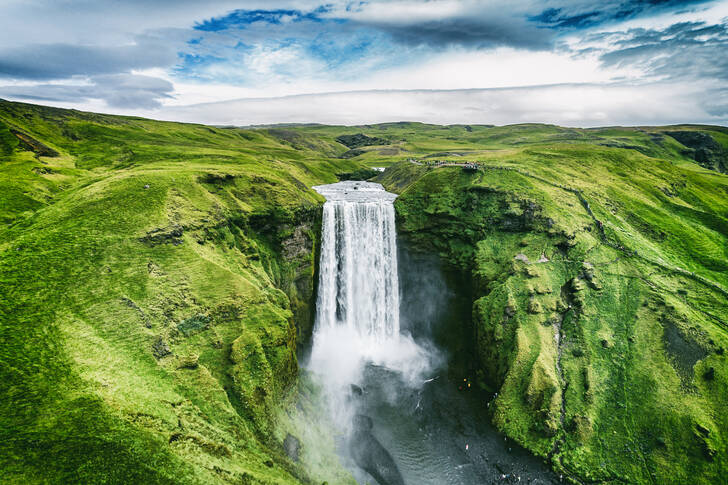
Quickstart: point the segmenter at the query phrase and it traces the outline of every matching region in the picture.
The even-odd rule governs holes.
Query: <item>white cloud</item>
[[[529,122],[552,123],[569,126],[638,125],[681,123],[685,122],[726,124],[726,117],[712,116],[701,102],[709,86],[693,84],[657,84],[646,85],[615,84],[609,85],[581,84],[493,89],[417,91],[374,91],[316,94],[289,97],[246,99],[190,106],[167,107],[156,113],[157,117],[170,120],[226,125],[315,122],[333,124],[360,124],[408,120],[442,124],[464,123],[505,124]]]

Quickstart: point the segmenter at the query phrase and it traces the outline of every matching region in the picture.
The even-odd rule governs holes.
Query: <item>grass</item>
[[[728,145],[725,128],[699,126],[581,129],[529,124],[502,127],[400,123],[353,127],[311,125],[252,129],[220,128],[87,113],[0,101],[0,380],[0,465],[7,483],[342,483],[351,479],[334,458],[334,442],[315,403],[316,385],[298,374],[297,347],[310,335],[321,199],[310,187],[349,176],[371,176],[368,167],[390,167],[376,179],[401,195],[396,202],[399,229],[421,249],[438,253],[470,278],[473,291],[473,330],[479,366],[475,381],[498,396],[482,416],[575,482],[648,483],[718,483],[728,471],[728,356],[728,177],[695,164],[691,152],[665,131],[696,130]],[[436,168],[408,163],[407,159],[477,161],[484,167],[473,174],[456,167]],[[289,432],[302,441],[301,462],[292,462],[281,445]],[[353,152],[336,139],[361,133],[381,144],[359,146]]]

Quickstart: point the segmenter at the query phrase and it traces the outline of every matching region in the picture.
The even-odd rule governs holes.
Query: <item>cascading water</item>
[[[323,215],[323,232],[316,325],[320,328],[341,325],[357,331],[361,340],[368,345],[375,345],[383,340],[390,340],[399,338],[399,293],[394,208],[392,203],[396,196],[383,190],[382,185],[363,182],[344,182],[314,188],[327,198]]]
[[[316,320],[309,368],[323,377],[326,386],[331,393],[333,410],[346,426],[345,420],[351,417],[339,398],[350,386],[359,384],[364,367],[368,364],[380,365],[401,373],[412,380],[427,367],[428,355],[407,336],[400,334],[399,295],[395,217],[393,202],[397,195],[386,192],[380,184],[348,181],[313,188],[327,198],[324,208]]]

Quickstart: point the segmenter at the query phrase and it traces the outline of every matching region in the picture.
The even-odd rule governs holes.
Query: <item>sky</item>
[[[462,123],[504,124],[538,122],[575,126],[642,125],[697,123],[728,125],[728,1],[631,0],[357,0],[237,0],[1,0],[0,11],[0,98],[78,109],[220,125],[244,125],[309,122],[352,125],[403,120],[445,124]]]

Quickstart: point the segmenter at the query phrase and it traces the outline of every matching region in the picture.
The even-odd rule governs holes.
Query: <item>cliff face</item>
[[[494,400],[483,410],[503,432],[535,453],[549,459],[556,470],[580,482],[607,481],[622,483],[716,483],[726,472],[726,393],[728,389],[726,324],[728,317],[725,264],[727,204],[718,201],[728,182],[647,159],[637,162],[614,151],[586,156],[564,147],[546,164],[517,159],[507,164],[493,164],[474,173],[455,168],[432,168],[406,163],[394,166],[379,178],[385,185],[402,193],[396,203],[400,229],[423,250],[438,252],[470,278],[475,292],[471,315],[480,369],[475,376],[482,387],[494,393]],[[595,175],[605,169],[612,175],[608,186],[600,185]],[[561,172],[549,170],[557,163]],[[663,187],[673,187],[667,197]]]

